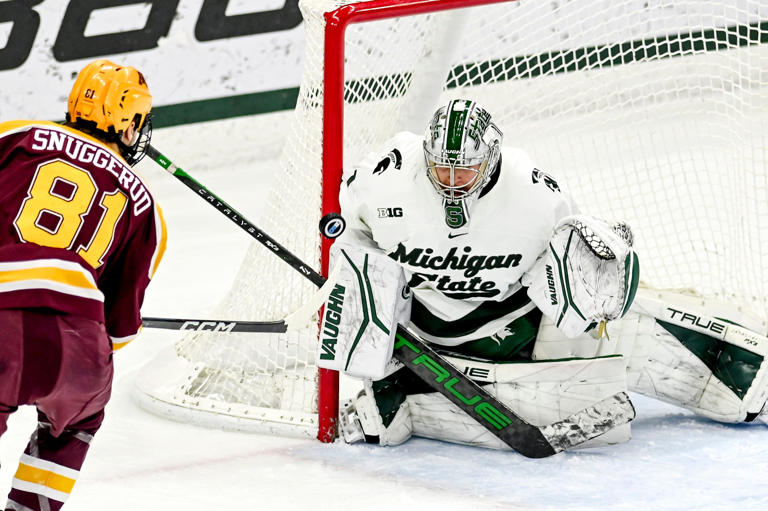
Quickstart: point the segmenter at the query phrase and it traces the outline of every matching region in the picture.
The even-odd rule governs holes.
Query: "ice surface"
[[[282,511],[314,509],[376,511],[401,509],[564,510],[768,510],[768,427],[762,424],[726,425],[699,418],[684,410],[634,395],[638,416],[633,425],[633,441],[624,445],[566,453],[542,460],[530,460],[514,453],[483,450],[416,438],[395,449],[361,445],[325,445],[312,441],[206,429],[164,420],[140,409],[132,400],[133,380],[139,368],[178,337],[178,333],[146,330],[139,339],[115,355],[116,377],[105,423],[96,437],[66,509],[70,511],[112,510],[121,511],[253,509]],[[164,209],[169,228],[168,253],[147,296],[143,314],[157,316],[204,316],[217,304],[229,286],[250,239],[181,184],[152,165],[143,163],[141,170]],[[202,167],[198,172],[190,157],[168,153],[171,158],[258,225],[258,199],[265,193],[274,162],[247,162],[214,172]],[[34,411],[27,407],[12,417],[9,431],[0,441],[0,493],[7,493],[16,462],[34,425]]]

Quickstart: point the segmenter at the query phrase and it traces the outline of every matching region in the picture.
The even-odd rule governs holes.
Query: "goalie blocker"
[[[337,280],[326,301],[321,331],[321,346],[318,363],[320,367],[339,371],[355,377],[381,379],[387,373],[387,365],[392,359],[397,324],[408,324],[410,316],[411,297],[402,268],[383,253],[369,251],[348,243],[336,242],[331,249],[331,264],[339,269]]]

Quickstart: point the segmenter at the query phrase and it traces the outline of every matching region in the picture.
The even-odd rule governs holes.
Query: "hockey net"
[[[320,267],[320,240],[317,227],[322,209],[333,210],[341,165],[348,167],[400,129],[421,133],[435,108],[454,96],[475,99],[488,109],[505,134],[505,143],[526,149],[538,167],[554,175],[587,214],[631,224],[642,266],[642,280],[653,287],[689,289],[700,295],[724,299],[764,322],[768,313],[768,89],[768,8],[762,0],[568,0],[548,2],[533,0],[378,0],[353,4],[336,0],[301,0],[306,32],[304,71],[294,118],[281,161],[281,181],[275,186],[260,227],[306,262]],[[319,434],[332,425],[336,408],[322,408],[318,420],[317,321],[310,318],[305,329],[278,336],[199,332],[183,338],[172,351],[145,368],[138,384],[143,403],[162,414],[204,424],[281,433]],[[317,288],[257,243],[249,250],[231,291],[215,317],[261,320],[279,319],[300,306]],[[329,86],[323,74],[334,66],[344,73],[343,86]],[[341,45],[325,44],[326,18],[341,37]]]

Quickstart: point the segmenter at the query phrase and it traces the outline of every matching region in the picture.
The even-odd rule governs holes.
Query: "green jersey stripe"
[[[521,309],[531,302],[527,295],[527,288],[523,288],[501,302],[492,301],[484,302],[468,314],[454,321],[446,322],[433,314],[420,302],[414,297],[412,304],[411,321],[423,332],[434,337],[455,338],[470,334],[492,321]]]

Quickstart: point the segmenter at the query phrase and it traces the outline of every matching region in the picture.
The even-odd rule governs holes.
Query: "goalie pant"
[[[566,338],[551,322],[544,318],[534,347],[533,358],[539,360],[569,357],[588,357],[621,353],[627,358],[627,382],[630,390],[682,407],[714,420],[729,423],[755,420],[758,416],[768,423],[765,408],[768,391],[768,365],[763,354],[767,340],[763,334],[754,336],[762,345],[752,351],[700,332],[708,327],[718,331],[717,325],[739,324],[755,331],[765,332],[765,326],[741,313],[736,307],[713,299],[704,299],[680,293],[640,288],[634,303],[626,317],[607,324],[607,336],[599,340],[587,334],[571,339]],[[672,322],[683,317],[688,318],[687,322]],[[659,319],[665,312],[667,321]]]
[[[477,423],[442,395],[432,392],[408,370],[401,369],[380,381],[365,380],[363,389],[355,398],[344,403],[340,416],[340,430],[347,443],[362,441],[388,446],[398,445],[415,436],[480,447],[508,450],[508,446]],[[624,361],[621,355],[578,360],[516,363],[494,363],[443,354],[447,360],[473,378],[528,422],[537,426],[552,424],[619,392],[626,390]],[[630,424],[623,424],[577,447],[583,448],[622,443],[630,439]]]

